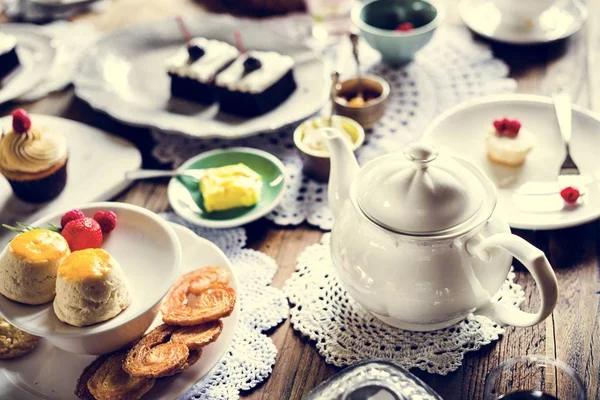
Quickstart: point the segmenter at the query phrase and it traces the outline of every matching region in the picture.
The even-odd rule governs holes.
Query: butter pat
[[[204,207],[207,212],[227,210],[238,207],[244,207],[252,206],[259,202],[262,188],[262,179],[260,175],[241,162],[240,164],[232,165],[216,168],[206,170],[205,174],[200,180],[200,188],[204,201]]]

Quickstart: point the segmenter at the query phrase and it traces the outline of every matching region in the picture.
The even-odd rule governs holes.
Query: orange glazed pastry
[[[59,266],[70,253],[68,243],[59,233],[45,229],[35,229],[17,235],[7,246],[0,257],[0,293],[10,299],[22,303],[34,305],[46,303],[54,299],[57,273]]]

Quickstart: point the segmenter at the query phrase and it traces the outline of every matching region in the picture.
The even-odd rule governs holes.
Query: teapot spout
[[[350,187],[359,170],[359,165],[354,155],[350,141],[346,139],[340,131],[330,128],[325,128],[322,132],[323,137],[326,139],[326,143],[330,154],[330,170],[328,194],[328,203],[336,218],[344,202],[349,196]]]

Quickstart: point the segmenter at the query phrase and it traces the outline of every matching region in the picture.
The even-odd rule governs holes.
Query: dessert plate
[[[121,121],[132,125],[159,129],[166,132],[179,133],[197,137],[239,138],[277,129],[305,118],[317,112],[327,100],[330,79],[324,62],[315,56],[311,50],[267,27],[258,20],[249,20],[213,14],[200,14],[185,17],[185,22],[192,36],[199,36],[233,43],[235,30],[240,30],[246,49],[271,50],[292,56],[296,61],[294,73],[298,87],[291,97],[274,110],[256,118],[244,119],[218,112],[217,104],[207,107],[179,99],[171,99],[169,78],[166,71],[165,60],[177,51],[185,42],[174,18],[143,25],[139,25],[109,34],[92,46],[82,58],[74,81],[77,95],[96,109],[104,112]]]
[[[520,26],[510,22],[511,17],[505,15],[497,8],[495,0],[462,0],[459,4],[459,12],[464,22],[471,30],[485,38],[505,43],[524,45],[547,43],[566,38],[578,32],[587,18],[587,8],[578,0],[559,1],[532,21],[531,25]]]
[[[69,150],[69,159],[67,167],[67,184],[63,192],[51,202],[39,204],[26,203],[13,196],[10,184],[0,176],[0,222],[13,225],[17,222],[30,222],[54,211],[70,207],[76,204],[82,204],[110,199],[126,188],[131,183],[125,180],[125,172],[140,168],[142,159],[139,150],[129,142],[98,129],[75,121],[57,117],[31,114],[32,121],[43,128],[61,133],[65,136]],[[10,129],[12,122],[12,116],[0,118],[0,131]],[[0,250],[6,244],[11,236],[9,231],[2,229],[0,233]],[[107,153],[113,157],[107,162]]]
[[[4,33],[14,35],[17,39],[17,51],[21,65],[0,83],[0,104],[13,100],[25,94],[39,83],[51,68],[54,62],[56,55],[56,46],[51,38],[39,32],[38,28],[32,25],[24,24],[0,24],[0,31]]]
[[[208,213],[204,209],[198,181],[190,177],[181,176],[170,180],[167,193],[170,205],[178,215],[190,223],[211,228],[231,228],[247,224],[262,217],[274,209],[281,200],[287,187],[288,180],[284,165],[274,156],[261,150],[240,147],[223,150],[215,150],[206,152],[192,158],[183,164],[179,169],[203,169],[243,163],[262,176],[263,183],[260,201],[254,207],[242,207],[229,210]]]
[[[40,400],[64,400],[77,399],[74,393],[77,380],[84,368],[94,360],[95,356],[83,356],[65,352],[42,340],[36,350],[26,356],[10,361],[0,361],[0,399]],[[200,361],[185,372],[174,377],[158,380],[153,388],[143,397],[150,399],[176,399],[211,371],[221,358],[231,343],[239,319],[240,311],[238,302],[232,314],[223,320],[224,328],[218,340],[204,348]],[[205,239],[199,237],[187,228],[171,223],[183,250],[181,273],[185,273],[203,266],[218,265],[231,269],[231,263],[217,246]],[[238,292],[239,286],[232,271],[231,286]],[[160,313],[150,329],[161,323]]]
[[[437,117],[426,130],[424,140],[459,157],[465,158],[482,169],[498,187],[498,208],[513,228],[542,230],[564,228],[582,224],[600,217],[600,181],[595,178],[600,170],[597,160],[596,149],[600,147],[600,116],[577,106],[573,106],[571,152],[572,157],[579,167],[584,179],[590,180],[584,189],[586,193],[576,206],[566,206],[557,190],[552,193],[532,195],[520,194],[525,183],[546,182],[550,185],[556,183],[560,167],[565,157],[565,147],[558,127],[552,100],[546,97],[529,95],[505,95],[481,98],[458,105]],[[536,136],[536,143],[522,167],[510,167],[493,164],[487,157],[484,139],[493,120],[502,117],[516,118]],[[573,178],[574,185],[583,179]]]

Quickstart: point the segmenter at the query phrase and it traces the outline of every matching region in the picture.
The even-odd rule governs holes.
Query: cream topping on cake
[[[12,129],[0,136],[0,168],[8,171],[32,173],[40,172],[48,169],[67,156],[67,147],[66,142],[63,136],[55,133],[45,131],[35,128],[31,128],[27,133],[17,133]]]
[[[15,48],[17,44],[17,41],[15,36],[7,34],[0,32],[0,55],[7,53]]]
[[[294,62],[293,58],[274,52],[250,51],[248,53],[239,57],[226,69],[217,76],[216,81],[217,86],[224,87],[232,91],[236,91],[254,93],[258,93],[262,92],[283,77],[294,66]],[[261,64],[260,68],[245,74],[244,63],[248,57],[253,57],[259,60]]]
[[[184,77],[195,79],[201,81],[209,81],[215,74],[238,56],[240,52],[233,46],[224,42],[202,38],[196,38],[191,40],[189,44],[193,46],[199,46],[204,50],[204,54],[198,59],[194,61],[190,59],[187,45],[182,47],[174,56],[167,60],[166,64],[168,72]]]
[[[523,163],[527,155],[532,149],[535,144],[535,137],[533,133],[522,127],[516,137],[510,137],[497,134],[496,128],[491,127],[488,133],[485,140],[489,156],[495,161],[505,163],[509,165],[518,165]]]

